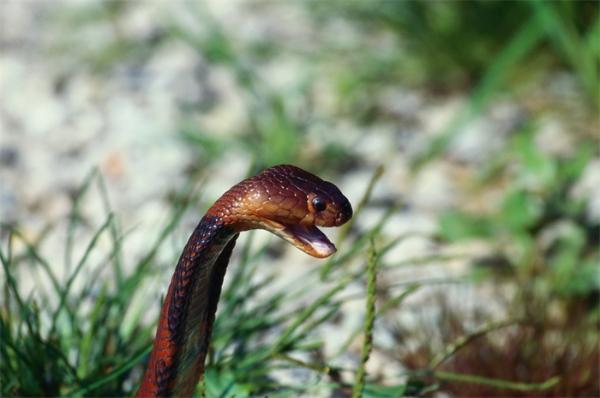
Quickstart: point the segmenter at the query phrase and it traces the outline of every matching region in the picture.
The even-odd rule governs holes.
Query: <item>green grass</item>
[[[373,339],[373,329],[376,316],[376,289],[377,285],[376,281],[377,273],[377,254],[374,243],[372,240],[370,250],[367,268],[367,292],[366,311],[364,325],[364,337],[359,365],[356,376],[356,380],[352,392],[353,398],[358,398],[363,395],[365,386],[366,368],[366,364],[369,358],[372,349]]]
[[[125,275],[121,252],[124,238],[108,205],[101,177],[94,171],[84,183],[74,199],[65,241],[66,267],[72,262],[75,266],[64,280],[59,280],[53,271],[61,264],[50,264],[39,252],[35,245],[29,242],[16,227],[2,225],[2,234],[5,238],[0,255],[6,282],[2,307],[1,328],[3,345],[1,370],[3,395],[121,395],[129,391],[123,389],[130,372],[149,351],[153,326],[139,324],[140,313],[128,318],[129,324],[123,322],[124,316],[141,290],[142,283],[158,271],[154,256],[181,217],[183,207],[174,207],[169,220],[150,247],[147,255],[136,262],[131,273]],[[90,228],[77,209],[93,183],[99,185],[98,193],[103,196],[106,214],[105,221],[95,229],[89,241],[79,243],[82,230]],[[27,276],[35,280],[35,288],[24,297],[18,282]],[[108,239],[111,243],[111,251],[101,253],[98,245],[99,239]],[[76,242],[85,246],[85,252],[74,262],[73,249]],[[103,260],[91,262],[89,254],[99,252]]]

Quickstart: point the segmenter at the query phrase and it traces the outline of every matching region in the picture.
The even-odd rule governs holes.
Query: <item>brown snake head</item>
[[[352,217],[352,208],[348,200],[335,185],[297,167],[289,165],[278,165],[267,169],[256,175],[241,182],[230,189],[208,210],[207,214],[221,219],[225,225],[237,231],[252,229],[265,229],[288,241],[301,250],[312,256],[321,258],[329,256],[336,251],[335,246],[316,226],[331,227],[342,225]]]

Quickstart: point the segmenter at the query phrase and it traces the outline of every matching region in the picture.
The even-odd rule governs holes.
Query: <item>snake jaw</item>
[[[326,235],[313,225],[304,226],[299,224],[293,224],[291,225],[286,225],[283,231],[285,234],[291,237],[291,243],[308,254],[318,258],[324,258],[329,256],[336,252],[336,246],[328,239]]]
[[[336,252],[336,246],[328,239],[326,235],[313,225],[287,224],[276,223],[271,221],[266,229],[292,244],[299,249],[312,256],[318,258],[324,258],[329,256]]]

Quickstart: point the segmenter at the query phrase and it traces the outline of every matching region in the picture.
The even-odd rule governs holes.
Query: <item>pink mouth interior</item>
[[[336,251],[335,245],[329,240],[325,234],[320,231],[316,226],[287,225],[285,227],[286,232],[293,236],[297,240],[310,247],[314,253],[316,253],[318,257],[326,257],[332,254]]]

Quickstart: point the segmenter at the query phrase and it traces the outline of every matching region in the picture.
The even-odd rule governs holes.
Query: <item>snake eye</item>
[[[319,197],[315,197],[314,199],[313,197],[312,204],[313,206],[316,211],[321,211],[325,210],[326,206],[326,204],[324,200]]]

